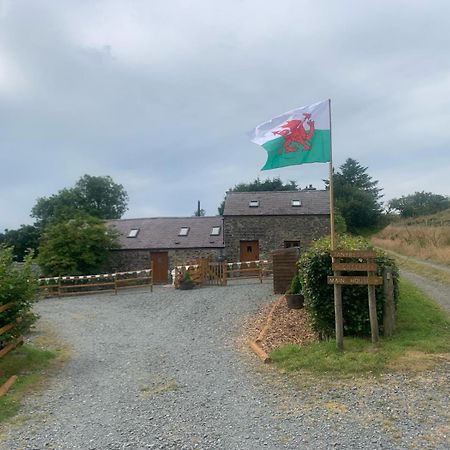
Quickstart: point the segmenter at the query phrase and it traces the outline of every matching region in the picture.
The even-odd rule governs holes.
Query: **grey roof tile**
[[[223,218],[219,216],[215,217],[198,217],[176,218],[151,218],[106,220],[107,225],[113,227],[120,233],[119,242],[122,249],[165,249],[188,248],[223,248]],[[187,236],[179,236],[181,227],[189,227],[189,232]],[[134,238],[127,237],[131,229],[139,229],[138,235]],[[212,227],[220,227],[220,234],[217,236],[211,236]]]
[[[329,215],[330,210],[329,191],[321,190],[305,190],[303,191],[269,191],[247,192],[228,192],[225,199],[224,216],[273,215]],[[295,207],[291,205],[291,200],[301,200],[301,207]],[[250,207],[249,204],[253,200],[259,201],[259,207]]]

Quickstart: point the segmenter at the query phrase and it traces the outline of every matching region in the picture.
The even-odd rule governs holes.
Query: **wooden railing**
[[[8,343],[4,346],[0,348],[0,359],[20,345],[23,344],[23,336],[19,336],[12,341]],[[9,389],[16,380],[18,376],[13,375],[2,385],[0,387],[0,397],[4,395]],[[0,341],[2,340],[2,336],[10,332],[13,328],[17,326],[17,321],[3,325],[0,329]],[[16,304],[13,302],[11,302],[0,306],[0,313],[3,313],[11,308]]]
[[[153,292],[153,268],[134,271],[120,272],[105,274],[74,276],[67,276],[44,278],[39,278],[39,286],[43,295],[46,297],[58,296],[59,297],[86,294],[96,294],[106,292],[115,292],[116,295],[119,289],[149,286]]]

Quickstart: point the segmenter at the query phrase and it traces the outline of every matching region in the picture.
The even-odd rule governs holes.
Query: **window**
[[[187,236],[189,232],[189,227],[181,227],[178,235],[181,236]]]
[[[284,241],[284,247],[287,248],[296,247],[300,247],[300,241]]]
[[[295,200],[291,200],[291,206],[294,207],[300,207],[301,205],[301,200],[293,199]]]
[[[130,238],[136,238],[139,232],[139,229],[131,229],[129,232],[129,233],[127,237]]]
[[[258,207],[259,205],[259,200],[251,200],[249,203],[249,207]]]
[[[217,227],[212,227],[212,229],[210,235],[212,236],[216,236],[220,235],[220,231],[221,227],[219,226],[215,226]]]

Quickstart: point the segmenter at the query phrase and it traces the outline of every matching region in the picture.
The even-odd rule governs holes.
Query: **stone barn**
[[[225,250],[225,258],[229,261],[249,261],[263,259],[267,259],[272,251],[280,248],[299,247],[301,253],[311,244],[312,240],[330,233],[330,214],[329,191],[321,190],[305,190],[300,191],[242,192],[228,192],[225,199],[223,219]]]
[[[150,260],[154,265],[154,283],[168,283],[168,271],[173,268],[177,262],[181,263],[201,257],[210,257],[214,260],[221,258],[224,252],[223,229],[223,217],[158,218],[126,219],[108,220],[107,224],[114,229],[119,232],[119,240],[120,248],[111,252],[109,265],[110,270],[119,271],[137,270],[150,267]]]

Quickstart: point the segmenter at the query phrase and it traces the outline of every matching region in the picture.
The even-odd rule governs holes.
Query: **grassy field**
[[[345,351],[341,352],[337,350],[334,341],[320,342],[301,347],[293,345],[286,345],[277,349],[270,354],[271,359],[280,369],[291,372],[305,371],[316,374],[331,375],[335,377],[346,377],[358,375],[375,374],[391,370],[422,370],[427,369],[444,360],[450,360],[450,319],[447,314],[430,299],[406,281],[401,280],[401,292],[397,315],[397,327],[393,337],[381,340],[377,345],[372,345],[369,339],[351,338],[344,338]]]
[[[414,219],[405,219],[396,221],[373,236],[371,240],[374,245],[400,254],[434,262],[450,266],[450,209],[431,216],[426,216]]]
[[[57,354],[55,352],[38,349],[26,345],[10,353],[0,360],[0,384],[3,384],[11,375],[18,375],[18,379],[6,396],[0,397],[0,423],[12,417],[19,411],[22,399],[31,391],[34,390],[43,378],[46,370]]]

